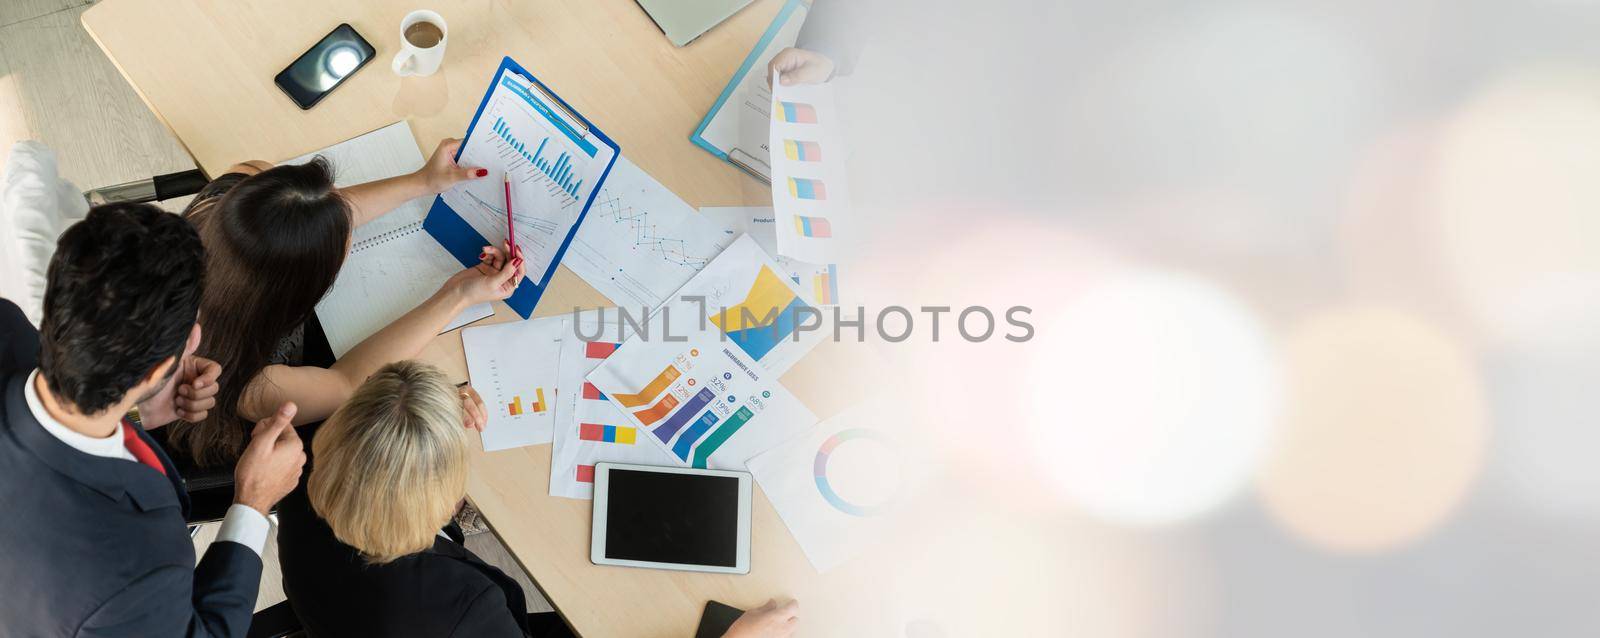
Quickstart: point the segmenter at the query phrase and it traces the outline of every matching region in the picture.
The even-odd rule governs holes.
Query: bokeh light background
[[[947,315],[939,343],[929,343],[925,323],[911,341],[867,345],[886,370],[872,380],[904,410],[898,428],[934,458],[936,499],[895,546],[893,576],[906,635],[1249,636],[1429,636],[1600,635],[1600,441],[1600,3],[1577,0],[1482,1],[952,2],[857,2],[866,49],[840,89],[849,124],[858,243],[848,300],[876,306],[1030,306],[1037,336],[1028,343],[960,341]]]

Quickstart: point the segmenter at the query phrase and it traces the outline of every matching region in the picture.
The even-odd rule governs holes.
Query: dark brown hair
[[[189,214],[205,246],[207,284],[201,304],[202,341],[197,353],[222,365],[217,405],[203,423],[174,423],[168,439],[174,448],[187,451],[194,462],[205,467],[235,462],[246,442],[249,425],[238,414],[240,401],[252,381],[261,373],[278,343],[311,316],[317,302],[331,288],[345,257],[352,226],[350,205],[335,188],[329,163],[319,157],[308,164],[278,166],[244,179],[210,205],[198,207]]]
[[[80,414],[96,415],[124,400],[129,390],[166,359],[181,357],[199,308],[204,280],[202,244],[193,229],[177,217],[149,204],[118,203],[98,206],[62,234],[49,266],[40,333],[39,371],[50,389]]]

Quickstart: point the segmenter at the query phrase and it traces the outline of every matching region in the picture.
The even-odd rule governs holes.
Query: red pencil
[[[508,253],[505,260],[509,263],[513,259],[516,254],[516,243],[514,222],[512,209],[511,182],[509,171],[504,174],[504,184],[505,204],[507,220],[507,247]]]

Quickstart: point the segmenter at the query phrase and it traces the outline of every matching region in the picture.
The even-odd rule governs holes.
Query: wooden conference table
[[[471,0],[327,2],[323,0],[104,0],[83,14],[84,26],[155,114],[170,127],[201,168],[213,176],[240,160],[293,158],[401,119],[408,120],[426,155],[440,138],[461,136],[502,56],[511,55],[608,133],[628,157],[693,206],[762,204],[771,200],[768,188],[690,144],[688,136],[781,5],[780,0],[760,0],[685,48],[672,47],[634,0],[534,1]],[[872,580],[865,568],[843,567],[818,576],[759,489],[753,516],[752,573],[739,577],[596,566],[589,563],[590,501],[548,497],[549,449],[547,445],[476,455],[469,494],[499,537],[577,632],[594,636],[691,636],[708,598],[750,608],[772,597],[800,598],[808,635],[886,635],[872,598],[858,589]],[[351,24],[377,48],[376,58],[309,112],[294,106],[273,83],[274,74],[342,21]],[[427,78],[398,78],[387,67],[398,46],[400,19],[419,6],[440,12],[450,27],[446,60],[439,73]],[[535,315],[613,305],[563,266]],[[782,378],[821,417],[831,412],[823,393],[805,391],[827,376],[826,345]],[[459,330],[435,339],[421,356],[463,381],[467,377]],[[516,318],[501,305],[493,322]]]

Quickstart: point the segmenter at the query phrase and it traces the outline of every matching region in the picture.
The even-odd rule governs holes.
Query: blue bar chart
[[[516,138],[502,118],[497,118],[492,130],[499,136],[527,162],[544,174],[563,191],[575,198],[582,183],[582,179],[574,180],[574,171],[570,155],[563,150],[553,162],[543,153],[549,141],[548,137],[541,140],[530,154],[524,142]]]

